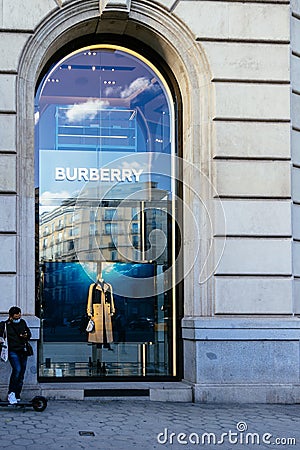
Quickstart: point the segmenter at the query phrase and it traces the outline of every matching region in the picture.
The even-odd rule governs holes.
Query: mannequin
[[[95,328],[93,332],[89,333],[88,338],[88,342],[100,344],[108,344],[113,342],[112,317],[115,312],[112,287],[109,283],[105,282],[102,277],[102,273],[99,273],[96,283],[92,283],[89,288],[87,303],[87,314],[94,320]]]

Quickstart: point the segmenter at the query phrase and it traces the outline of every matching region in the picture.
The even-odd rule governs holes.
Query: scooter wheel
[[[32,403],[34,410],[38,412],[42,412],[46,409],[47,405],[47,400],[45,397],[41,396],[37,396],[33,398]]]

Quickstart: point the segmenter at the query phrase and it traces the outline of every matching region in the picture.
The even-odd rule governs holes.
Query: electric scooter
[[[47,400],[45,397],[41,396],[36,396],[31,400],[25,401],[21,401],[15,404],[11,404],[7,401],[4,401],[0,399],[0,407],[10,407],[21,408],[25,409],[27,407],[32,407],[35,411],[39,412],[43,412],[46,409],[47,405]]]

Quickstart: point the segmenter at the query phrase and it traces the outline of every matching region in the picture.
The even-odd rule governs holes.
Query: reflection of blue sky
[[[146,63],[135,56],[120,49],[99,49],[95,48],[82,50],[75,54],[60,61],[46,74],[37,91],[36,100],[36,113],[37,131],[35,139],[37,149],[58,150],[63,147],[58,146],[58,135],[63,132],[60,126],[67,122],[79,128],[83,125],[88,129],[97,112],[100,122],[103,118],[99,112],[107,110],[134,111],[136,122],[136,134],[134,138],[129,138],[131,147],[135,141],[136,152],[159,152],[170,153],[172,111],[170,100],[164,85],[157,74]],[[70,146],[70,160],[77,160],[76,149],[72,147],[72,136],[68,141],[63,137],[63,142]],[[125,143],[115,138],[107,145],[111,147],[110,151],[118,153],[121,149],[115,143]],[[100,140],[94,144],[95,140],[90,138],[91,147],[95,145],[94,151],[105,148]],[[59,108],[65,108],[64,118],[58,112]],[[84,145],[79,150],[86,153]],[[59,156],[55,153],[55,159],[60,160]],[[70,130],[70,135],[74,134],[74,130]],[[134,124],[129,119],[127,124]],[[124,146],[124,153],[129,150]],[[36,155],[36,165],[38,161],[38,155]]]
[[[149,263],[115,263],[101,262],[102,272],[102,277],[106,282],[111,284],[113,289],[114,294],[137,298],[143,298],[143,294],[146,298],[147,286],[145,290],[145,287],[149,282],[148,289],[151,285],[150,291],[152,295],[154,295],[155,287],[154,289],[155,264]],[[98,278],[97,267],[100,266],[95,263],[88,263],[81,262],[82,266],[90,279],[94,282],[96,282]],[[136,280],[140,279],[141,284],[137,285]]]
[[[161,268],[154,263],[120,263],[104,262],[100,263],[92,262],[79,262],[74,261],[70,262],[47,262],[43,263],[43,269],[45,273],[45,288],[53,289],[53,291],[46,290],[51,296],[51,303],[58,305],[59,301],[57,296],[55,296],[55,290],[63,278],[63,287],[67,289],[76,283],[77,295],[74,299],[74,304],[83,302],[85,304],[89,285],[97,281],[99,275],[100,266],[102,278],[107,282],[111,284],[115,295],[131,298],[144,298],[155,295],[157,287],[155,280],[155,276],[161,272]]]
[[[146,278],[154,276],[154,268],[153,264],[145,263],[146,264],[137,263],[139,264],[131,263],[113,263],[111,264],[107,264],[103,269],[102,274],[104,279],[112,284],[117,281],[120,275],[124,275],[130,278]]]
[[[119,154],[107,152],[101,152],[87,151],[83,152],[77,151],[70,152],[70,151],[54,151],[40,150],[40,197],[47,191],[50,198],[52,192],[57,199],[59,193],[63,193],[61,198],[66,198],[65,195],[68,191],[68,197],[72,197],[76,193],[80,192],[81,190],[87,182],[83,180],[79,181],[60,180],[58,181],[55,180],[55,169],[58,167],[67,168],[65,167],[76,168],[95,168],[110,167],[122,169],[130,166],[136,168],[141,167],[141,164],[135,163],[130,158],[130,154],[126,155],[129,157],[127,164],[123,153]],[[146,173],[147,171],[148,162],[145,156],[142,167]]]
[[[103,277],[107,282],[111,282],[116,279],[122,275],[127,276],[131,278],[143,278],[152,277],[154,273],[154,265],[150,263],[120,263],[102,262],[102,273]],[[97,263],[91,262],[82,262],[81,264],[84,270],[87,274],[92,280],[96,281],[97,277]]]
[[[109,102],[104,100],[96,99],[90,99],[85,102],[81,103],[77,103],[68,107],[66,110],[65,115],[69,123],[81,122],[86,120],[95,118],[99,111],[109,106]]]
[[[82,181],[55,180],[55,172],[56,168],[64,168],[69,167],[73,170],[75,168],[102,168],[127,169],[144,170],[140,177],[140,182],[155,181],[157,189],[170,191],[170,182],[171,160],[165,155],[142,153],[129,153],[124,156],[124,152],[119,153],[87,151],[83,152],[77,151],[62,151],[40,150],[40,204],[46,206],[54,205],[57,206],[59,202],[68,198],[77,197],[81,192],[92,193],[93,189],[101,187],[101,192],[109,191],[110,187],[113,183],[105,182]],[[134,185],[135,182],[130,183],[126,182],[117,182],[117,186],[128,185]],[[137,189],[140,189],[137,184]]]
[[[114,51],[103,49],[95,49],[95,51],[89,52],[79,51],[78,53],[66,58],[55,65],[46,75],[38,92],[38,96],[64,95],[77,97],[79,87],[85,97],[92,96],[96,97],[100,95],[103,98],[108,97],[129,99],[133,94],[136,98],[139,92],[152,91],[159,94],[164,93],[164,89],[163,85],[157,76],[146,63],[132,55],[119,50]]]
[[[141,106],[134,103],[131,108],[111,108],[108,100],[91,98],[85,99],[81,102],[65,105],[48,104],[41,112],[37,111],[35,116],[37,132],[37,143],[41,149],[72,150],[86,151],[88,143],[86,135],[94,135],[94,131],[98,128],[100,135],[93,138],[90,143],[93,150],[106,150],[108,146],[110,151],[128,151],[127,146],[136,147],[135,151],[142,152],[149,151],[170,152],[170,116],[164,112],[165,108],[155,113],[155,117],[151,117],[151,111],[143,112]],[[123,131],[124,140],[113,139],[114,131]],[[109,139],[100,139],[101,131],[113,137]],[[111,124],[111,129],[102,128],[109,117]],[[121,128],[120,119],[123,123]],[[79,140],[84,139],[84,143]]]

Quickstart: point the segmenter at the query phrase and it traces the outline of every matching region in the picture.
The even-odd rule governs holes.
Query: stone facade
[[[223,401],[298,402],[300,395],[299,375],[300,303],[300,150],[300,1],[271,0],[246,1],[166,0],[157,1],[35,0],[0,0],[0,129],[0,240],[2,252],[0,263],[1,313],[5,313],[13,303],[20,305],[38,340],[39,323],[35,317],[34,272],[34,201],[33,102],[35,85],[44,66],[58,49],[72,40],[90,33],[108,33],[131,36],[152,47],[163,58],[177,80],[182,98],[182,136],[183,158],[203,172],[221,198],[226,221],[226,233],[220,224],[222,213],[219,202],[211,208],[213,228],[213,272],[204,283],[199,283],[200,268],[205,264],[206,252],[201,252],[184,282],[184,317],[182,321],[184,380],[193,386],[195,400],[206,402]],[[184,267],[190,267],[197,239],[187,222],[184,229],[186,244]],[[205,203],[217,197],[211,188],[204,187],[187,172],[184,181],[200,191]],[[36,367],[32,362],[28,375],[31,388],[36,386]],[[188,193],[184,199],[192,207],[193,199]],[[203,247],[210,237],[203,229]]]

